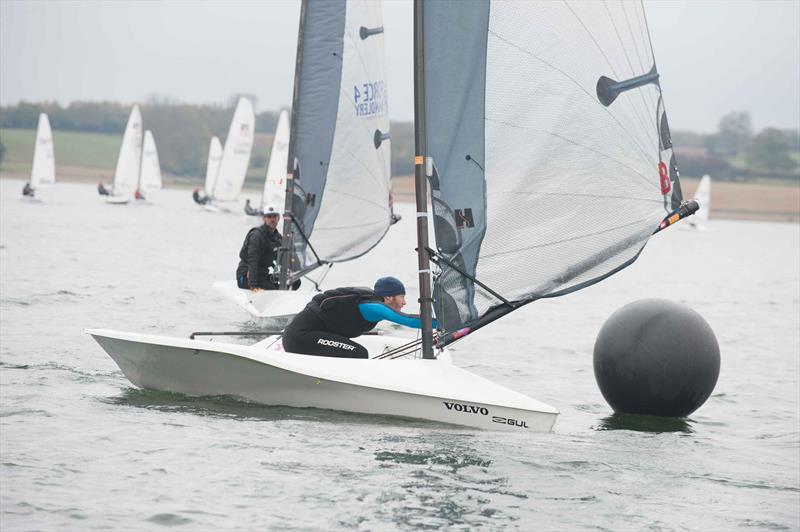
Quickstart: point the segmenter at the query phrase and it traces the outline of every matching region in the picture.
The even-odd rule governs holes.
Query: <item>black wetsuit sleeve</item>
[[[248,235],[247,252],[247,279],[250,290],[259,286],[259,278],[258,265],[261,252],[261,239],[255,230]]]

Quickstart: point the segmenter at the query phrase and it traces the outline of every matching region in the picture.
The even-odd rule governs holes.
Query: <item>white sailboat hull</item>
[[[278,338],[249,346],[95,329],[87,331],[115,361],[129,380],[139,387],[197,396],[230,395],[267,405],[317,408],[427,420],[482,429],[542,432],[550,431],[559,412],[554,408],[440,360],[341,359],[285,353]],[[399,340],[386,337],[363,337],[358,340],[372,350]]]
[[[257,292],[238,288],[236,281],[219,281],[212,284],[213,288],[220,292],[225,298],[241,307],[255,317],[262,318],[281,318],[294,316],[303,309],[316,293],[309,290],[287,291],[272,290]]]
[[[105,201],[110,204],[126,204],[130,202],[130,198],[122,196],[108,196]]]

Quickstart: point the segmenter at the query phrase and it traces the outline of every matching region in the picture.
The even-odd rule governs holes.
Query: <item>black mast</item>
[[[280,256],[280,269],[279,290],[288,290],[291,283],[291,271],[294,254],[293,233],[291,216],[293,216],[292,210],[294,191],[295,152],[300,91],[300,74],[303,56],[304,27],[306,12],[306,0],[301,3],[301,9],[299,22],[298,39],[293,95],[293,100],[291,112],[289,149],[287,163],[287,173],[285,197],[282,246]]]
[[[414,5],[414,90],[415,112],[415,183],[417,231],[417,240],[420,304],[420,315],[422,326],[422,354],[424,359],[433,359],[431,278],[429,257],[427,253],[428,241],[427,196],[426,165],[427,142],[425,127],[425,106],[424,61],[423,47],[424,43],[424,28],[423,24],[424,12],[423,0],[415,0]]]

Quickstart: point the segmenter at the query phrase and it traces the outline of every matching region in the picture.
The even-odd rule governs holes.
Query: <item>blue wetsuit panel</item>
[[[421,319],[417,316],[413,316],[398,312],[392,309],[386,305],[381,303],[359,303],[359,311],[364,319],[371,322],[378,322],[384,320],[390,321],[411,328],[421,328]],[[432,326],[437,327],[437,323],[434,318]]]

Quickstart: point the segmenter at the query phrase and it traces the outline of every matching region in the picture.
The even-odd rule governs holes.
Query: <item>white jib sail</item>
[[[273,141],[262,198],[261,206],[271,205],[282,211],[285,203],[285,196],[288,156],[290,136],[288,111],[284,110],[280,113]]]
[[[134,106],[132,110],[124,133],[116,167],[113,185],[113,196],[118,197],[133,196],[139,179],[142,145],[142,119],[138,106]]]
[[[230,201],[238,199],[245,179],[254,140],[255,118],[253,106],[249,99],[241,97],[238,102],[224,146],[223,153],[212,194],[213,199],[221,201]]]
[[[317,254],[327,260],[344,260],[364,254],[381,239],[389,227],[390,153],[388,102],[384,68],[384,40],[381,3],[352,0],[347,3],[343,52],[343,62],[335,133],[323,199],[311,239]],[[385,135],[376,148],[376,130]],[[356,219],[342,213],[359,213]],[[367,30],[363,37],[362,30]]]
[[[52,133],[48,117],[45,113],[40,113],[39,117],[33,159],[30,184],[35,189],[41,185],[48,185],[55,183],[54,149]]]
[[[218,137],[213,136],[210,143],[204,189],[206,196],[210,196],[213,192],[222,156],[223,149]]]
[[[140,177],[139,182],[139,191],[145,195],[159,191],[162,187],[162,176],[156,146],[153,136],[150,130],[145,131],[143,146]]]

